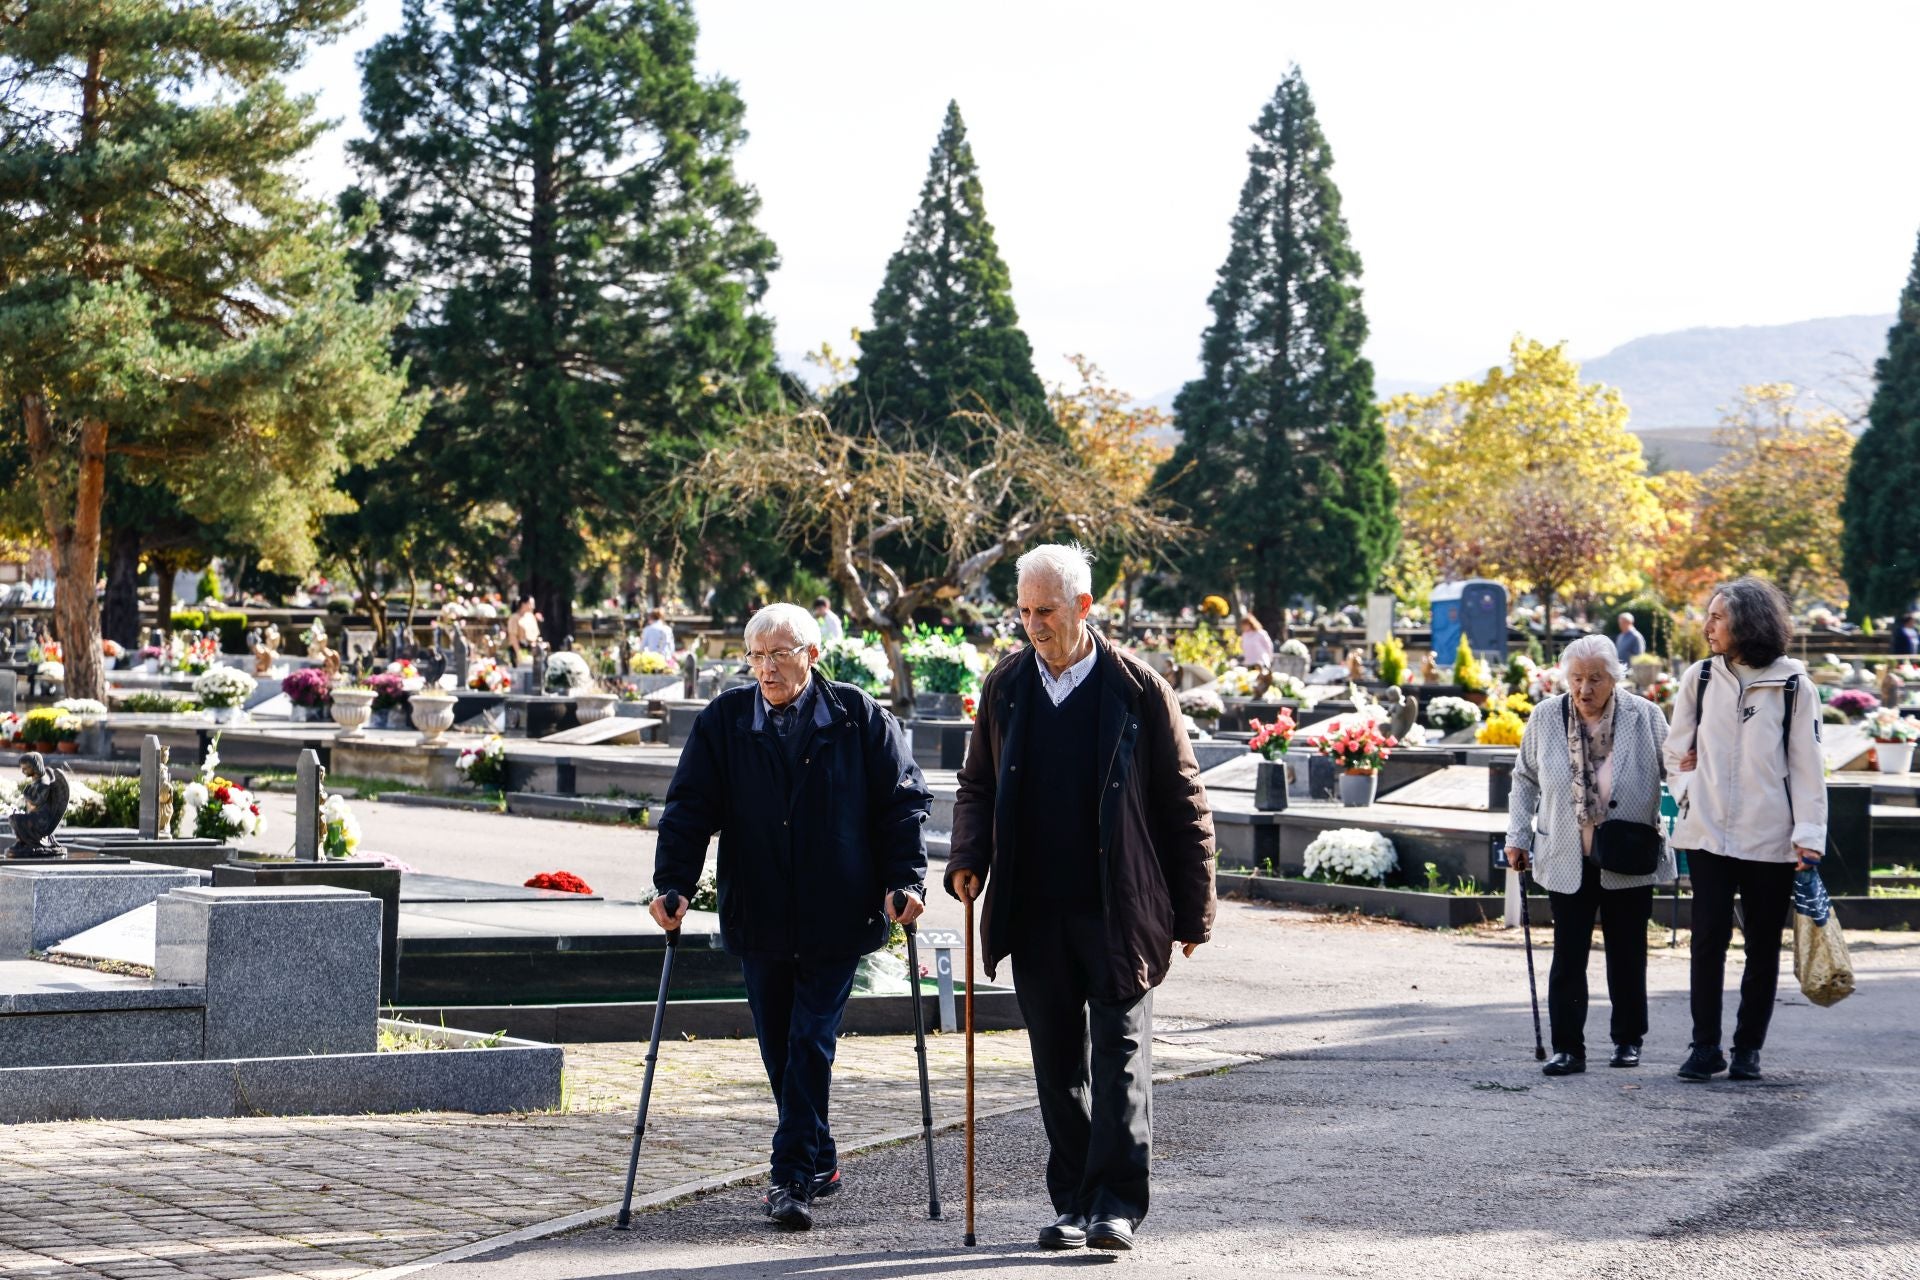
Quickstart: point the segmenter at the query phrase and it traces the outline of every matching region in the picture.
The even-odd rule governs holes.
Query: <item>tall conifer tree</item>
[[[109,462],[132,483],[159,485],[193,522],[231,521],[284,571],[310,560],[317,518],[348,505],[331,483],[350,463],[380,458],[406,441],[420,415],[386,349],[400,305],[356,299],[341,226],[319,205],[303,197],[291,166],[321,132],[309,99],[290,96],[279,77],[299,62],[309,44],[339,35],[355,11],[355,0],[42,0],[7,6],[0,20],[0,404],[0,433],[22,449],[56,559],[58,620],[69,696],[103,698],[98,575]]]
[[[1857,615],[1899,613],[1911,606],[1920,590],[1920,458],[1920,249],[1917,245],[1909,278],[1900,297],[1896,322],[1889,331],[1887,352],[1876,365],[1876,390],[1869,407],[1869,425],[1854,447],[1842,513],[1843,572],[1850,590],[1849,608]]]
[[[406,0],[402,28],[365,55],[362,112],[371,136],[353,149],[384,219],[371,261],[423,291],[401,346],[437,397],[426,430],[470,504],[503,504],[514,514],[519,578],[556,639],[571,629],[571,600],[588,524],[630,521],[649,506],[672,446],[722,426],[737,407],[774,391],[771,321],[756,308],[776,260],[773,244],[752,225],[760,200],[733,172],[732,155],[744,138],[744,105],[729,81],[699,78],[694,67],[697,27],[687,0]]]
[[[862,335],[856,376],[848,390],[852,414],[886,429],[906,428],[957,443],[965,433],[940,427],[955,410],[978,408],[1046,432],[1056,430],[1012,297],[1010,274],[999,254],[986,212],[979,174],[957,103],[950,102],[904,244],[891,258],[873,305],[873,326]]]
[[[1262,619],[1284,625],[1283,606],[1298,593],[1332,604],[1372,588],[1398,541],[1394,486],[1386,464],[1386,437],[1374,402],[1372,365],[1359,354],[1368,332],[1358,286],[1361,264],[1348,236],[1331,170],[1333,161],[1300,71],[1294,67],[1259,117],[1229,249],[1210,300],[1214,318],[1203,337],[1203,376],[1185,385],[1174,404],[1182,441],[1162,471],[1172,497],[1196,516],[1200,531],[1180,563],[1195,581],[1249,588]]]

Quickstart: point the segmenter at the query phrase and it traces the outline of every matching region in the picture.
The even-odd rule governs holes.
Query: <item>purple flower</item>
[[[374,710],[387,710],[407,705],[409,696],[402,676],[392,673],[381,673],[370,678],[366,685],[375,692]]]
[[[282,690],[293,705],[305,707],[317,707],[325,705],[331,694],[331,679],[322,668],[310,667],[291,671],[282,681]]]
[[[1847,689],[1836,692],[1827,704],[1849,715],[1860,715],[1877,709],[1880,705],[1879,699],[1873,694],[1863,689]]]

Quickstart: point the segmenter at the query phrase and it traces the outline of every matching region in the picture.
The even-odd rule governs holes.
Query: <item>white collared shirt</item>
[[[1035,659],[1039,669],[1042,686],[1054,706],[1058,707],[1092,672],[1099,648],[1094,644],[1086,657],[1070,666],[1056,679],[1035,649]]]

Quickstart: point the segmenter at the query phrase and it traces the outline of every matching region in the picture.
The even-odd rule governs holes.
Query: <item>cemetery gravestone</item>
[[[0,713],[12,713],[16,711],[18,678],[13,671],[0,671]]]
[[[301,751],[297,759],[296,784],[295,861],[316,862],[322,855],[324,821],[321,812],[322,799],[321,792],[326,771],[313,749]]]
[[[156,735],[144,735],[141,742],[138,834],[144,840],[164,839],[165,826],[162,822],[160,811],[164,764],[164,751]],[[166,787],[167,795],[171,800],[171,788]]]

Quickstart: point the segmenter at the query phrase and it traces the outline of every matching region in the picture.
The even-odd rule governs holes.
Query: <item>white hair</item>
[[[1016,563],[1017,578],[1022,583],[1037,575],[1051,577],[1063,587],[1069,597],[1091,595],[1092,577],[1092,553],[1076,542],[1067,544],[1045,544],[1035,547],[1019,557]]]
[[[1634,624],[1636,620],[1633,614],[1627,611],[1623,611],[1618,616],[1618,621],[1622,623],[1630,625]]]
[[[1603,634],[1591,634],[1582,636],[1568,644],[1560,655],[1562,668],[1567,669],[1574,660],[1590,660],[1603,662],[1609,673],[1617,680],[1624,676],[1625,670],[1619,660],[1617,648],[1614,642]]]
[[[810,611],[796,604],[782,602],[767,605],[753,614],[746,624],[744,642],[750,648],[757,638],[778,634],[803,647],[818,647],[822,640],[817,620]]]

